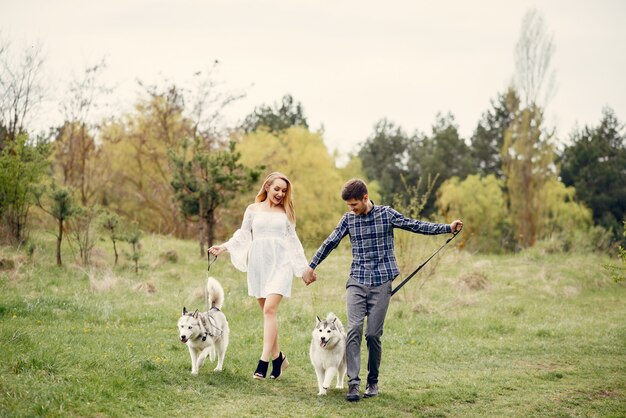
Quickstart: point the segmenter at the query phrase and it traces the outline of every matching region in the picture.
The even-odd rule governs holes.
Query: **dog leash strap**
[[[208,260],[208,266],[207,271],[210,271],[211,265],[217,260],[218,256],[216,254],[214,257],[212,261],[211,260],[211,253],[207,252]]]
[[[452,237],[446,240],[447,241],[425,261],[405,279],[394,289],[392,290],[391,297],[410,280],[420,270],[442,249],[451,241],[456,237],[460,231],[453,233]]]

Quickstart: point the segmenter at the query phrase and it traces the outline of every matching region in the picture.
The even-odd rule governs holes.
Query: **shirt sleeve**
[[[331,251],[335,249],[339,244],[342,239],[348,234],[348,226],[347,217],[345,214],[331,234],[323,243],[317,251],[314,256],[309,266],[314,269],[329,255]]]
[[[234,267],[243,272],[247,271],[248,254],[252,240],[252,225],[253,211],[248,207],[245,212],[241,227],[233,235],[231,239],[224,244],[230,254],[232,263]]]
[[[291,222],[287,221],[287,232],[288,252],[295,277],[302,277],[308,266],[307,261],[302,244],[297,235],[295,227]]]
[[[439,224],[421,221],[406,217],[397,211],[391,208],[388,208],[392,225],[397,228],[416,233],[431,235],[450,233],[452,232],[449,224]]]

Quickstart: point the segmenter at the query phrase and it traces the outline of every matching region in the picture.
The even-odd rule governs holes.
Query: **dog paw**
[[[318,396],[322,396],[327,395],[327,391],[326,389],[322,389],[318,392]]]
[[[198,371],[193,371],[192,369],[191,374],[194,375],[198,375]]]
[[[222,367],[216,367],[214,370],[214,372],[222,372],[223,368],[222,370]]]

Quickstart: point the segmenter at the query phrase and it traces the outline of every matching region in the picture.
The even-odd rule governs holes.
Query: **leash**
[[[209,328],[212,326],[215,330],[219,331],[219,334],[215,334],[210,331],[206,332],[210,337],[221,335],[224,331],[217,327],[215,319],[210,314],[212,309],[209,305],[210,303],[208,299],[208,291],[205,283],[204,287],[205,301],[207,317]],[[213,260],[211,260],[211,253],[207,252],[208,263],[207,270],[207,279],[208,281],[210,269],[212,264],[217,260],[218,256],[214,256]],[[202,337],[202,341],[206,341],[207,334]],[[216,310],[220,309],[215,308]]]
[[[460,231],[456,231],[458,232],[453,233],[452,237],[446,240],[447,241],[425,261],[405,279],[394,289],[392,290],[391,295],[392,296],[401,288],[421,269],[442,249],[460,233]]]
[[[208,264],[207,271],[207,279],[208,281],[210,269],[212,264],[217,260],[218,256],[216,254],[214,257],[212,261],[211,260],[211,255],[212,254],[207,251]],[[206,284],[205,280],[204,288],[205,302],[207,315],[211,307],[209,306],[208,293]]]

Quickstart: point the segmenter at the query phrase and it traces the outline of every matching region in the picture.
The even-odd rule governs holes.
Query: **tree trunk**
[[[59,228],[57,237],[56,254],[56,258],[57,266],[62,266],[61,253],[61,247],[63,232],[63,220],[59,220]]]
[[[212,209],[207,212],[207,218],[206,218],[208,233],[207,232],[208,246],[212,246],[214,241],[215,225],[215,213],[213,209]]]
[[[118,262],[118,254],[116,246],[116,242],[115,239],[112,239],[113,246],[114,252],[115,257],[114,266],[117,266]]]
[[[204,215],[203,204],[202,198],[198,198],[199,208],[199,218],[198,222],[199,236],[199,241],[200,257],[204,257],[205,255],[204,247],[205,243],[206,231],[205,225],[206,223]]]

